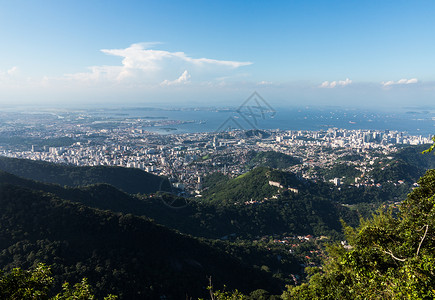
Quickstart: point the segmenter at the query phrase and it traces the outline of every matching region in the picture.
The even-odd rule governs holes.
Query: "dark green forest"
[[[85,166],[81,167],[69,165],[55,164],[42,161],[27,160],[4,157],[0,157],[0,170],[22,177],[48,183],[53,183],[68,186],[84,186],[99,183],[104,183],[112,185],[117,188],[128,193],[151,193],[161,190],[166,191],[170,191],[169,180],[143,171],[139,169],[118,167],[98,166],[91,167]]]
[[[54,274],[55,284],[58,288],[65,281],[78,282],[85,276],[94,287],[98,296],[109,293],[115,294],[125,299],[149,299],[158,298],[164,295],[172,299],[184,298],[186,294],[192,297],[204,296],[208,282],[207,276],[212,276],[217,287],[225,284],[248,292],[260,288],[279,292],[283,282],[260,270],[246,264],[216,247],[189,236],[183,235],[159,225],[144,217],[99,210],[90,208],[81,204],[61,199],[52,194],[3,183],[0,187],[0,225],[2,229],[0,239],[0,265],[7,270],[16,267],[30,268],[40,262],[50,265]]]

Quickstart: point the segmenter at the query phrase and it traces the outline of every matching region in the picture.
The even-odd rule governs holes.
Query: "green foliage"
[[[297,164],[301,164],[300,160],[289,155],[280,152],[272,151],[259,152],[251,151],[248,156],[250,156],[250,159],[246,166],[249,168],[256,166],[261,166],[268,167],[276,169],[285,169]]]
[[[33,270],[25,271],[19,268],[15,268],[8,274],[0,271],[0,299],[8,299],[12,300],[27,299],[47,299],[50,288],[53,282],[53,278],[51,276],[50,268],[43,264],[39,264]]]
[[[239,238],[253,238],[257,236],[287,233],[300,234],[331,235],[338,239],[341,230],[340,217],[353,226],[359,222],[356,212],[334,202],[349,203],[349,198],[368,203],[381,201],[401,187],[385,185],[385,189],[371,188],[352,188],[339,190],[329,184],[304,180],[290,173],[264,168],[257,168],[235,179],[217,173],[204,180],[208,189],[202,201],[193,201],[181,210],[172,210],[163,204],[160,196],[149,197],[128,195],[106,184],[75,188],[62,187],[26,180],[0,172],[0,180],[15,186],[4,185],[0,187],[0,265],[9,270],[16,266],[29,267],[40,261],[46,261],[55,269],[54,284],[58,289],[64,281],[76,282],[85,276],[95,285],[95,295],[102,297],[102,293],[111,292],[127,298],[140,293],[141,297],[152,298],[163,296],[175,298],[186,295],[203,296],[205,276],[213,274],[218,286],[227,283],[253,299],[249,292],[256,288],[264,288],[277,294],[283,281],[278,270],[286,274],[300,272],[296,267],[299,261],[286,256],[277,249],[268,250],[239,240],[233,243],[201,241],[183,236],[154,224],[147,219],[127,214],[142,215],[153,218],[159,223],[193,235],[217,238],[233,234]],[[346,251],[342,246],[330,247],[331,258],[341,263],[331,263],[320,270],[311,269],[313,284],[291,288],[287,293],[297,295],[306,293],[314,298],[321,298],[329,293],[335,297],[354,297],[356,292],[337,292],[345,283],[351,286],[357,281],[352,270],[362,264],[367,271],[357,276],[383,276],[378,290],[390,280],[391,266],[402,263],[400,259],[412,257],[407,248],[416,250],[424,233],[428,230],[417,257],[426,259],[425,263],[415,261],[402,270],[423,270],[431,276],[431,257],[427,257],[427,243],[433,227],[422,221],[419,226],[407,231],[401,221],[383,212],[377,218],[375,227],[364,221],[360,227],[362,231],[346,229],[349,243],[355,247]],[[422,216],[421,210],[429,207],[431,202],[421,204],[421,197],[429,197],[430,190],[421,195],[426,187],[431,185],[430,180],[426,182],[409,197],[418,199],[407,209],[408,217],[412,211],[416,216]],[[243,201],[252,199],[261,201],[268,197],[263,203],[245,205]],[[354,287],[356,291],[371,282],[363,279]],[[280,182],[285,188],[270,187],[269,180]],[[122,213],[104,212],[88,208],[88,206]],[[286,191],[286,187],[298,188],[299,194]],[[410,289],[421,284],[407,280]],[[407,244],[405,232],[415,237]],[[302,255],[307,250],[302,247],[296,255]],[[278,253],[282,258],[283,263],[275,259]],[[264,272],[252,265],[263,266]],[[174,197],[164,193],[164,197]]]
[[[203,188],[208,189],[206,188],[214,187],[219,184],[222,184],[228,181],[229,179],[229,177],[219,172],[215,172],[211,174],[209,174],[206,176],[204,178]]]
[[[46,299],[55,300],[90,300],[95,299],[92,289],[85,278],[79,283],[75,284],[72,288],[68,282],[63,283],[62,291],[52,298],[49,295],[52,289],[54,279],[51,274],[51,268],[40,262],[37,266],[29,270],[23,270],[20,268],[14,268],[11,272],[7,273],[0,271],[0,299],[17,300],[31,300],[38,299],[42,300]],[[108,295],[103,299],[112,300],[119,298],[114,295]]]
[[[420,155],[424,150],[428,149],[428,145],[418,145],[416,146],[408,146],[401,149],[396,153],[395,152],[394,157],[405,162],[410,165],[417,167],[421,170],[422,175],[426,170],[435,168],[435,155]]]
[[[304,262],[297,257],[300,257],[299,253],[291,254],[288,248],[279,244],[271,242],[264,242],[258,241],[252,242],[248,240],[243,240],[237,239],[232,242],[216,240],[210,241],[208,242],[213,248],[220,249],[243,261],[246,264],[253,265],[257,268],[261,267],[262,270],[275,275],[284,274],[303,274],[303,269],[300,265]],[[287,283],[293,282],[291,278],[284,278]],[[277,259],[278,256],[281,259]]]
[[[403,180],[409,184],[417,181],[418,179],[426,170],[410,164],[405,161],[401,160],[396,160],[392,161],[382,161],[376,164],[373,170],[369,172],[368,177],[374,180],[375,183],[379,183],[396,182],[396,184],[398,180]]]
[[[397,185],[393,183],[384,183],[381,187],[371,186],[362,186],[358,187],[354,186],[347,186],[343,187],[339,190],[334,188],[328,192],[332,200],[339,203],[350,204],[362,204],[375,205],[376,208],[383,204],[387,202],[397,202],[401,200],[406,198],[406,196],[411,190],[410,185],[406,184]]]
[[[62,293],[57,295],[52,299],[54,300],[65,300],[72,299],[85,300],[89,299],[90,300],[94,300],[95,298],[88,283],[86,278],[84,278],[80,283],[76,283],[73,287],[67,282],[64,283],[62,287]]]
[[[219,205],[226,205],[241,204],[246,201],[255,200],[263,200],[278,194],[280,188],[270,185],[268,181],[274,181],[279,183],[285,188],[290,187],[299,189],[311,194],[319,194],[318,191],[310,192],[314,185],[309,182],[302,180],[292,173],[280,171],[265,167],[258,167],[235,178],[230,179],[220,176],[215,181],[215,185],[209,185],[209,188],[203,192],[203,198],[207,201],[213,203],[219,203]],[[213,177],[217,177],[216,175],[212,175]],[[205,180],[208,181],[207,176]]]
[[[338,244],[329,248],[330,257],[325,263],[320,272],[313,274],[308,283],[295,287],[289,286],[287,291],[283,294],[282,299],[433,299],[435,295],[435,243],[433,236],[435,225],[435,170],[429,170],[419,181],[420,187],[414,190],[401,206],[399,216],[394,217],[391,211],[380,211],[371,219],[362,221],[359,227],[355,229],[346,226],[347,239],[350,246],[346,248]]]
[[[205,191],[203,196],[207,198],[208,201],[213,202],[218,202],[221,204],[228,204],[241,203],[252,199],[257,200],[263,200],[264,197],[269,197],[277,192],[277,188],[269,185],[267,181],[272,180],[267,174],[271,172],[266,168],[257,168],[239,177],[235,178],[228,181],[223,184],[218,184],[209,188],[207,191]]]
[[[245,295],[241,293],[236,289],[237,290],[231,291],[222,291],[218,290],[214,292],[213,293],[213,298],[211,299],[220,300],[248,300],[249,298]]]
[[[208,289],[209,289],[211,294],[210,297],[211,300],[276,300],[280,299],[280,297],[275,295],[270,295],[266,290],[260,289],[253,291],[248,295],[242,293],[236,289],[237,290],[229,291],[222,290],[213,291],[211,287],[209,285]]]
[[[433,135],[432,140],[434,143],[433,145],[432,145],[427,149],[422,152],[423,153],[427,153],[432,152],[435,148],[435,135],[434,137]]]

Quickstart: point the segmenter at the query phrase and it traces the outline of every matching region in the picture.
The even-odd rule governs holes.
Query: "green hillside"
[[[357,177],[361,175],[361,171],[357,170],[354,166],[348,165],[345,163],[335,163],[331,168],[323,169],[321,173],[326,181],[328,181],[335,178],[343,178],[343,183],[349,185],[349,184],[353,184],[355,181],[355,177]]]
[[[222,177],[218,178],[212,182],[213,184],[207,184],[208,179],[206,179],[206,188],[203,194],[206,201],[223,204],[233,205],[234,204],[242,204],[246,201],[255,200],[259,201],[277,194],[279,189],[279,188],[269,184],[269,181],[278,182],[287,188],[288,187],[297,188],[306,191],[308,187],[308,182],[298,179],[294,174],[280,171],[264,167],[258,167],[244,174],[230,180],[226,180]]]
[[[112,293],[120,295],[124,299],[158,299],[164,295],[169,299],[184,299],[186,295],[194,297],[205,296],[208,282],[206,276],[213,276],[215,285],[221,287],[224,283],[248,292],[261,287],[278,293],[282,286],[279,280],[273,279],[270,273],[266,273],[242,263],[239,259],[196,239],[179,234],[162,226],[157,225],[145,218],[127,214],[122,214],[93,209],[80,204],[60,199],[52,194],[2,183],[0,187],[0,267],[7,270],[13,267],[29,268],[40,262],[44,262],[52,266],[57,287],[64,281],[77,282],[86,276],[95,288],[97,295]]]
[[[170,185],[167,179],[145,172],[139,169],[118,167],[100,166],[89,167],[85,166],[81,167],[68,165],[50,163],[48,162],[20,159],[4,157],[0,157],[0,170],[22,177],[43,182],[69,186],[74,187],[100,183],[104,183],[112,185],[117,188],[128,193],[152,193],[161,190],[166,191],[170,191]]]
[[[259,152],[251,151],[249,154],[250,159],[247,165],[248,168],[252,167],[261,166],[268,167],[276,169],[285,169],[297,164],[301,164],[300,160],[289,155],[279,152],[271,151]]]
[[[435,155],[422,155],[421,152],[428,148],[428,145],[420,145],[416,146],[407,146],[398,150],[397,153],[392,154],[390,158],[381,158],[375,162],[374,169],[366,175],[377,183],[393,182],[397,182],[398,180],[402,180],[409,184],[415,183],[420,177],[424,175],[427,170],[435,168]]]
[[[200,201],[212,207],[218,207],[217,213],[210,222],[222,222],[220,226],[231,223],[234,232],[255,235],[259,235],[288,232],[300,234],[314,234],[318,235],[339,233],[342,229],[339,219],[343,218],[352,224],[358,224],[357,213],[331,200],[333,195],[333,187],[327,184],[304,180],[291,173],[281,171],[263,167],[259,167],[238,177],[230,179],[224,176],[212,175],[212,180],[204,179],[206,188]],[[278,182],[283,188],[269,185],[269,181]],[[225,215],[230,218],[230,222],[220,219]],[[207,214],[203,214],[203,219],[207,220]],[[296,193],[288,188],[297,189]]]
[[[339,244],[330,247],[329,252],[330,257],[321,268],[317,268],[310,270],[312,275],[309,281],[295,288],[291,286],[283,296],[283,299],[410,299],[435,299],[435,264],[434,249],[435,245],[433,237],[435,222],[434,214],[435,178],[435,170],[429,170],[419,181],[420,186],[412,192],[400,207],[400,214],[396,216],[388,211],[380,212],[364,222],[357,229],[346,228],[348,245],[344,246]]]
[[[195,236],[217,239],[234,233],[238,237],[250,237],[285,233],[296,234],[314,234],[318,235],[329,234],[337,235],[341,230],[341,225],[338,220],[342,217],[351,224],[356,224],[358,218],[356,213],[340,205],[319,197],[299,198],[291,198],[293,195],[258,205],[246,205],[238,206],[198,201],[191,201],[188,206],[181,209],[174,209],[166,205],[162,198],[168,198],[165,202],[174,201],[177,197],[170,194],[157,194],[150,196],[135,196],[124,193],[109,185],[101,184],[75,188],[63,187],[53,184],[48,184],[20,178],[11,174],[0,172],[0,182],[19,186],[30,189],[52,194],[60,198],[83,204],[87,206],[110,211],[145,216],[153,219],[158,223],[177,230],[181,232]],[[181,197],[179,201],[185,201]]]
[[[367,177],[374,180],[375,183],[397,182],[399,179],[409,184],[415,183],[424,173],[427,169],[423,169],[409,163],[403,160],[396,160],[388,161],[384,160],[377,163],[372,171],[367,174]]]
[[[435,169],[435,156],[428,154],[420,155],[423,151],[429,148],[429,145],[419,145],[417,146],[411,146],[405,147],[393,155],[396,159],[400,159],[404,161],[408,164],[412,165],[418,168],[424,172],[429,169]]]

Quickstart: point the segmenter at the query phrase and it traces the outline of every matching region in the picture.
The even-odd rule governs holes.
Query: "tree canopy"
[[[24,270],[20,268],[15,268],[11,271],[7,273],[0,270],[0,299],[15,300],[32,300],[36,299],[43,300],[47,299],[54,300],[91,300],[95,298],[92,288],[88,283],[86,278],[84,278],[78,283],[71,286],[70,283],[66,282],[62,285],[62,290],[53,296],[49,296],[53,293],[52,289],[54,279],[51,274],[51,268],[43,263],[39,263],[36,267],[28,270]],[[106,300],[111,300],[118,299],[118,297],[111,294],[103,298]]]

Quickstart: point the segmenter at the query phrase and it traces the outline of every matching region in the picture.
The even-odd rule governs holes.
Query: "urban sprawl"
[[[363,173],[368,172],[379,154],[388,155],[396,151],[398,146],[404,144],[416,145],[430,143],[430,137],[412,136],[402,132],[383,130],[350,130],[333,128],[317,131],[294,130],[290,131],[274,130],[258,130],[179,134],[158,134],[147,131],[141,119],[124,120],[116,126],[104,126],[112,123],[94,122],[62,122],[62,119],[55,123],[42,121],[39,117],[39,123],[17,125],[9,122],[9,126],[3,126],[1,134],[3,138],[8,137],[32,138],[40,142],[35,145],[29,145],[27,149],[9,143],[0,145],[0,154],[4,156],[83,166],[94,166],[101,165],[137,168],[159,175],[168,177],[174,186],[187,195],[198,195],[201,191],[201,184],[203,177],[210,173],[218,171],[235,177],[246,172],[246,164],[251,151],[274,151],[284,153],[300,159],[301,163],[287,169],[305,178],[316,178],[314,167],[327,167],[332,165],[341,157],[358,154],[365,158],[356,165]],[[58,146],[50,146],[51,139],[67,139],[72,142],[68,145]],[[355,180],[355,185],[376,183]],[[339,179],[335,179],[335,184],[339,185]],[[164,120],[166,126],[169,120]]]

